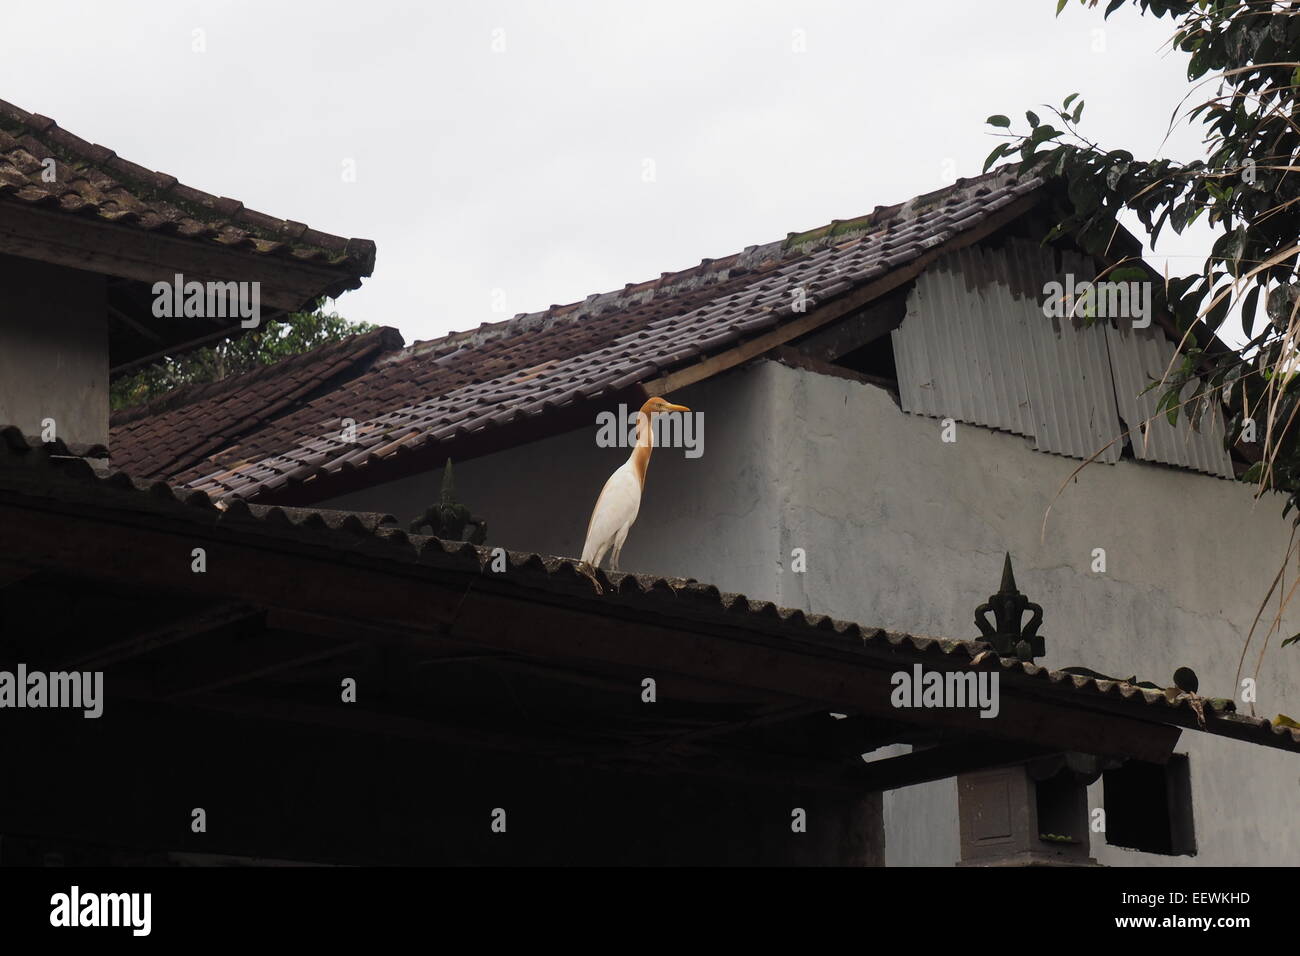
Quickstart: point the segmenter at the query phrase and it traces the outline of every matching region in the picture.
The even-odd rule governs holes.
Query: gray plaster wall
[[[971,639],[973,609],[998,587],[1004,551],[1013,553],[1019,588],[1045,608],[1046,666],[1081,664],[1106,673],[1168,681],[1178,665],[1194,667],[1208,696],[1235,696],[1234,676],[1246,633],[1285,551],[1289,532],[1276,497],[1255,503],[1245,485],[1161,466],[1127,461],[1089,466],[1054,497],[1079,462],[1034,451],[1025,438],[959,424],[956,443],[943,443],[939,420],[904,414],[881,388],[766,362],[761,362],[670,396],[705,413],[705,454],[691,461],[678,450],[656,450],[640,515],[623,552],[623,569],[691,577],[792,607],[918,634]],[[1300,830],[1292,813],[1300,784],[1300,757],[1186,730],[1177,749],[1190,755],[1199,854],[1170,858],[1109,847],[1094,833],[1093,854],[1102,864],[1300,864]],[[627,453],[596,448],[593,427],[456,465],[459,498],[490,521],[489,545],[572,556],[579,553],[589,513],[602,483]],[[956,787],[950,779],[885,795],[886,861],[891,865],[952,865],[959,857]],[[406,522],[437,497],[439,474],[430,473],[338,498],[326,506],[390,511]],[[1300,713],[1300,649],[1279,650],[1276,636],[1260,667],[1258,714]],[[789,570],[793,548],[807,550],[807,573]],[[1106,573],[1091,571],[1094,548],[1106,549]],[[1254,673],[1260,637],[1247,657],[1246,674]],[[1283,623],[1284,636],[1300,630],[1294,614]],[[1101,806],[1100,784],[1090,791],[1091,806]]]
[[[1234,678],[1247,630],[1286,551],[1289,531],[1278,497],[1255,502],[1246,485],[1132,460],[1087,467],[1056,496],[1079,462],[1034,451],[1025,438],[958,424],[955,443],[944,443],[939,420],[902,414],[885,392],[870,386],[768,363],[764,368],[781,414],[772,422],[785,453],[779,485],[782,545],[809,548],[808,574],[778,574],[780,603],[916,633],[973,638],[973,608],[997,588],[1004,550],[1012,552],[1020,589],[1045,608],[1046,667],[1082,664],[1106,673],[1170,682],[1175,668],[1186,664],[1199,674],[1202,694],[1236,697]],[[1190,754],[1199,854],[1195,857],[1164,857],[1110,847],[1094,834],[1093,853],[1100,862],[1117,865],[1186,863],[1244,865],[1300,863],[1300,831],[1291,812],[1300,783],[1300,759],[1283,752],[1186,731],[1177,750]],[[949,864],[957,855],[955,784],[946,780],[886,795],[887,857],[890,863]],[[1279,649],[1275,637],[1259,673],[1257,713],[1267,716],[1300,710],[1300,653]],[[1091,571],[1095,548],[1106,549],[1106,573]],[[1256,637],[1245,673],[1253,674],[1261,640]],[[1281,633],[1299,630],[1296,614],[1288,614]],[[1089,792],[1093,807],[1102,805],[1099,783]]]
[[[56,436],[71,444],[107,444],[109,411],[108,370],[109,366],[106,291],[103,276],[0,254],[0,425],[17,425],[28,437],[41,435],[43,419],[54,419]]]

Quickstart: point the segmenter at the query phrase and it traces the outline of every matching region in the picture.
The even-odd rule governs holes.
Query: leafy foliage
[[[269,322],[235,340],[226,339],[216,344],[145,368],[134,374],[117,379],[111,383],[111,406],[114,410],[147,402],[183,385],[211,382],[242,373],[356,334],[373,330],[377,327],[365,322],[351,323],[334,312],[326,314],[318,301],[315,311],[291,314],[285,321]]]
[[[1182,363],[1173,365],[1161,384],[1160,411],[1175,423],[1180,411],[1197,419],[1210,402],[1222,402],[1230,410],[1227,440],[1259,460],[1243,478],[1287,494],[1286,513],[1300,503],[1300,451],[1295,420],[1300,409],[1300,386],[1297,382],[1300,285],[1296,274],[1300,243],[1300,115],[1296,114],[1296,93],[1300,79],[1300,17],[1289,5],[1250,0],[1110,0],[1104,16],[1130,3],[1143,13],[1173,20],[1172,47],[1188,55],[1187,74],[1194,90],[1174,109],[1171,121],[1201,124],[1205,133],[1206,157],[1186,162],[1136,159],[1127,149],[1105,149],[1081,133],[1084,102],[1076,92],[1048,112],[1047,121],[1027,111],[1028,132],[1012,133],[1007,115],[990,116],[987,122],[1007,137],[987,158],[985,169],[1003,157],[1019,156],[1022,173],[1060,177],[1066,198],[1049,239],[1068,234],[1088,252],[1100,255],[1112,244],[1121,210],[1133,211],[1154,243],[1166,226],[1179,233],[1201,219],[1218,232],[1200,273],[1172,278],[1154,292],[1154,305],[1171,313],[1184,337]],[[1239,306],[1247,343],[1231,350],[1210,342],[1235,305]],[[1192,107],[1187,104],[1204,92],[1212,94]],[[1068,0],[1058,0],[1058,15]],[[1093,8],[1098,0],[1080,0]]]

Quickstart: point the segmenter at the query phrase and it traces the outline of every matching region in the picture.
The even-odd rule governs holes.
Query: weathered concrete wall
[[[763,368],[783,414],[772,423],[790,450],[778,489],[783,555],[796,545],[809,548],[809,573],[779,575],[780,603],[826,611],[875,625],[951,637],[975,636],[972,610],[997,587],[1003,552],[1012,551],[1020,589],[1045,608],[1046,666],[1084,665],[1106,673],[1169,681],[1180,664],[1197,670],[1203,694],[1234,697],[1234,675],[1247,630],[1286,550],[1288,532],[1277,498],[1255,503],[1245,485],[1130,461],[1086,468],[1053,505],[1053,498],[1078,462],[1033,451],[1025,439],[972,426],[958,426],[956,443],[943,443],[938,420],[903,415],[880,389],[770,364]],[[1170,858],[1111,848],[1094,836],[1094,854],[1103,864],[1276,864],[1300,862],[1300,830],[1291,819],[1300,761],[1285,753],[1187,731],[1177,749],[1190,754],[1199,851],[1196,858]],[[889,862],[942,863],[955,859],[956,824],[941,829],[936,823],[955,820],[955,787],[949,780],[889,795],[886,804]],[[1258,713],[1268,716],[1300,709],[1300,654],[1276,649],[1276,638],[1260,674]],[[1106,573],[1091,571],[1095,548],[1106,549]],[[1291,614],[1283,633],[1297,631],[1297,615]],[[1092,807],[1101,805],[1100,783],[1091,792]],[[1258,643],[1248,658],[1252,672]],[[1053,506],[1043,535],[1043,516]]]
[[[103,276],[8,256],[0,256],[0,425],[16,424],[27,436],[41,435],[43,419],[54,419],[57,437],[71,444],[107,444],[109,408],[108,389],[108,337]]]
[[[1013,553],[1019,588],[1045,607],[1046,666],[1084,665],[1106,673],[1166,681],[1181,664],[1195,669],[1208,696],[1234,696],[1234,676],[1245,635],[1286,549],[1288,530],[1276,498],[1254,503],[1245,485],[1131,461],[1087,467],[1057,500],[1041,540],[1044,513],[1078,462],[1033,451],[1026,439],[973,426],[958,426],[956,443],[941,442],[939,421],[903,414],[883,390],[766,362],[671,396],[705,413],[705,454],[689,461],[677,450],[656,451],[640,516],[623,552],[624,569],[687,576],[780,603],[877,626],[948,637],[974,638],[973,609],[998,587],[1004,550]],[[1110,847],[1094,834],[1093,853],[1103,864],[1300,864],[1300,827],[1293,821],[1300,759],[1281,752],[1186,731],[1177,750],[1190,754],[1199,852],[1195,858],[1154,856]],[[456,466],[461,499],[490,521],[489,544],[576,556],[598,489],[625,453],[595,448],[594,427]],[[955,782],[944,781],[887,793],[884,807],[888,863],[951,865],[959,855]],[[1276,637],[1260,671],[1258,714],[1300,713],[1300,651],[1278,649]],[[405,521],[424,509],[437,494],[437,474],[350,494],[330,506],[392,511]],[[808,572],[790,573],[791,549],[807,549]],[[1094,548],[1106,549],[1106,573],[1091,571]],[[1289,615],[1283,633],[1300,631],[1297,615]],[[1260,644],[1246,657],[1251,674]],[[1100,784],[1089,795],[1100,806]]]

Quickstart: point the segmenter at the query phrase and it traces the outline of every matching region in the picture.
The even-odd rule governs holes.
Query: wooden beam
[[[708,682],[752,694],[801,699],[833,711],[870,715],[958,733],[1038,744],[1049,748],[1163,761],[1171,750],[1179,730],[1162,722],[1193,718],[1176,712],[1112,711],[1104,700],[1062,693],[1047,700],[1026,692],[1043,685],[1028,677],[1002,673],[1000,717],[983,720],[975,709],[895,709],[891,704],[891,674],[901,663],[893,649],[747,616],[686,616],[663,602],[634,597],[631,604],[535,590],[489,574],[450,573],[412,563],[364,558],[353,550],[330,551],[319,535],[277,540],[274,536],[192,526],[164,527],[158,515],[134,515],[146,528],[123,524],[131,515],[91,509],[73,521],[0,501],[0,537],[4,546],[18,549],[30,561],[128,585],[228,599],[235,594],[243,602],[427,632],[437,645],[451,640],[477,650],[490,649],[580,669],[629,668],[646,676]],[[208,548],[207,573],[190,572],[189,550],[201,542]]]
[[[998,719],[984,719],[973,709],[898,710],[891,705],[892,674],[901,664],[877,659],[871,651],[839,638],[822,643],[810,635],[804,640],[765,638],[739,627],[729,635],[660,619],[643,625],[568,609],[558,609],[504,596],[478,594],[463,607],[456,632],[483,643],[520,652],[633,665],[648,675],[679,674],[820,703],[828,711],[855,712],[968,734],[1037,743],[1054,750],[1076,750],[1101,754],[1141,752],[1156,763],[1166,758],[1178,736],[1178,728],[1084,708],[1064,695],[1050,702],[1019,695],[1015,679],[1004,673],[1000,686],[1001,709]],[[950,671],[954,667],[934,665],[933,669]]]
[[[364,648],[364,644],[356,642],[304,648],[300,643],[287,645],[265,632],[251,647],[222,648],[220,654],[208,653],[197,659],[188,659],[183,671],[167,671],[154,677],[153,682],[160,690],[158,699],[169,702],[193,695],[225,690],[249,682],[336,658]]]
[[[868,792],[871,788],[844,776],[842,761],[832,761],[793,754],[777,754],[751,750],[715,743],[707,749],[690,753],[664,752],[634,755],[632,759],[602,757],[583,763],[594,768],[655,775],[679,774],[717,780],[723,779],[762,786],[798,790],[812,789],[858,795]]]
[[[711,738],[741,733],[747,730],[792,720],[811,714],[826,712],[821,705],[802,702],[792,706],[785,702],[760,714],[737,721],[726,722],[681,733],[668,735],[659,735],[650,740],[628,746],[616,752],[623,756],[644,753],[663,753]]]
[[[793,346],[781,346],[773,351],[772,356],[778,361],[791,367],[800,368],[819,374],[850,380],[882,389],[889,393],[897,405],[898,381],[856,371],[803,353]]]
[[[893,293],[836,322],[831,323],[800,339],[791,346],[783,346],[781,349],[792,348],[812,359],[831,362],[850,352],[883,338],[901,325],[906,315],[905,289],[899,289]]]
[[[578,670],[568,663],[501,652],[466,651],[465,642],[395,625],[376,626],[363,621],[273,608],[267,611],[267,627],[281,630],[315,634],[340,640],[354,638],[372,646],[387,645],[409,648],[413,655],[413,666],[421,667],[469,661],[498,663],[503,669],[542,676],[576,686],[604,690],[626,691],[630,688],[639,688],[643,673],[627,667],[615,673],[606,668],[599,673],[588,670]],[[724,690],[715,684],[678,678],[668,687],[660,689],[678,700],[697,702],[719,702],[745,699],[743,693],[734,689]]]
[[[258,609],[244,603],[227,602],[204,608],[198,612],[166,623],[87,653],[76,656],[65,662],[64,667],[86,670],[98,670],[245,620],[261,613]]]
[[[114,306],[110,304],[106,306],[109,317],[117,322],[126,326],[142,337],[152,341],[159,345],[163,345],[163,339],[158,335],[133,319]]]
[[[508,733],[446,724],[441,722],[363,709],[360,694],[358,704],[321,705],[280,698],[273,699],[232,693],[196,693],[185,697],[183,704],[196,708],[280,723],[289,723],[350,733],[370,734],[407,740],[438,742],[460,749],[483,749],[534,756],[547,756],[572,748],[573,743],[550,735],[540,736],[523,733]]]
[[[875,716],[869,717],[857,715],[836,719],[824,710],[803,718],[771,727],[761,728],[758,734],[751,734],[765,746],[785,750],[795,749],[830,757],[859,759],[865,754],[887,745],[902,743],[917,743],[927,738],[945,736],[902,721],[892,721]]]
[[[871,762],[864,762],[845,771],[843,781],[872,790],[890,790],[952,777],[962,773],[1019,763],[1051,753],[1050,749],[1024,744],[991,743],[978,740],[968,740],[960,743],[942,746]]]
[[[271,629],[315,635],[341,641],[356,639],[375,645],[389,644],[398,645],[408,645],[417,640],[427,644],[429,634],[425,631],[414,631],[395,625],[387,626],[371,622],[349,621],[333,616],[278,607],[267,609],[267,626]],[[445,648],[452,649],[460,647],[460,643],[448,642]]]
[[[113,366],[109,370],[110,376],[118,376],[156,361],[166,356],[173,355],[180,351],[198,347],[230,337],[236,337],[246,330],[236,322],[215,332],[177,344]],[[276,321],[285,315],[284,310],[274,310],[262,315],[262,323]]]

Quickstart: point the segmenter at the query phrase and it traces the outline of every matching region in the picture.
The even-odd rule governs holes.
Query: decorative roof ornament
[[[1022,661],[1030,661],[1045,654],[1045,638],[1037,634],[1043,615],[1042,608],[1017,590],[1009,552],[1005,559],[1000,590],[989,597],[988,601],[976,608],[975,622],[983,637],[1000,657],[1014,657]],[[1026,611],[1033,612],[1029,623],[1022,628],[1021,621]],[[992,612],[994,623],[990,624],[986,616]]]
[[[420,533],[421,529],[427,526],[431,535],[448,541],[467,541],[472,544],[481,545],[486,540],[486,520],[472,514],[469,509],[455,500],[454,480],[451,459],[448,458],[444,469],[439,502],[426,510],[423,515],[411,522],[409,529],[411,533]]]

